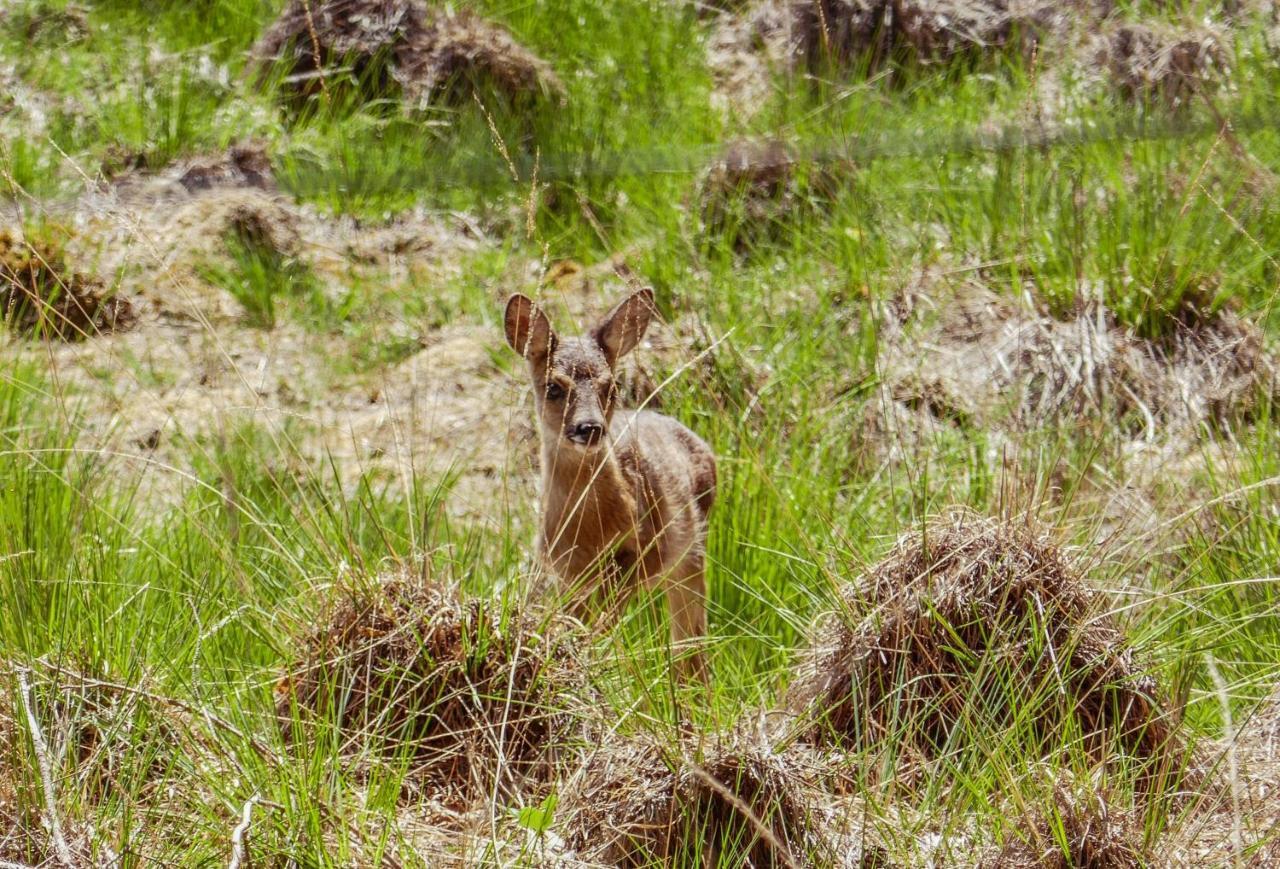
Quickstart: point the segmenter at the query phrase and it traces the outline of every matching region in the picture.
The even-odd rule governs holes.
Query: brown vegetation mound
[[[174,209],[165,239],[179,255],[198,253],[219,253],[227,239],[234,238],[258,250],[289,258],[298,257],[303,247],[298,215],[284,199],[250,188],[218,190],[193,198]]]
[[[0,316],[10,327],[27,336],[76,341],[98,334],[126,330],[136,323],[134,308],[126,298],[106,293],[100,279],[74,270],[68,265],[63,247],[56,241],[20,237],[8,231],[0,231]]]
[[[1090,753],[1100,757],[1112,739],[1138,760],[1165,758],[1177,742],[1172,719],[1163,711],[1155,681],[1136,666],[1120,632],[1098,609],[1092,595],[1056,546],[1041,531],[959,512],[901,538],[888,558],[844,592],[842,610],[821,635],[827,638],[791,688],[789,703],[810,724],[807,736],[813,743],[859,750],[891,740],[903,750],[934,758],[957,747],[973,733],[1025,728],[1048,748],[1067,732],[1077,733]]]
[[[545,779],[551,762],[569,734],[574,689],[581,683],[572,646],[519,613],[503,613],[493,603],[460,601],[454,590],[404,575],[377,580],[371,587],[347,588],[336,607],[306,640],[302,661],[281,685],[280,714],[287,723],[291,707],[332,722],[354,750],[375,744],[388,753],[408,753],[427,784],[465,795],[493,786]]]
[[[837,195],[847,163],[818,164],[802,167],[787,144],[778,140],[753,141],[742,140],[731,143],[704,174],[697,192],[700,232],[705,236],[730,241],[739,252],[775,234],[790,221],[799,217],[812,206],[829,201]]]
[[[1042,813],[1029,819],[1018,832],[1018,836],[981,863],[985,869],[1137,869],[1150,863],[1141,842],[1141,827],[1134,818],[1112,809],[1104,795],[1093,791],[1079,792],[1061,783],[1055,790],[1052,813]]]
[[[1206,423],[1223,425],[1255,415],[1260,403],[1280,396],[1280,367],[1266,349],[1260,329],[1229,311],[1191,319],[1160,339],[1141,339],[1121,327],[1114,315],[1097,301],[1084,303],[1076,313],[1060,320],[976,286],[938,300],[938,317],[921,329],[901,328],[890,319],[881,360],[893,401],[935,413],[938,423],[972,418],[982,422],[1007,421],[1017,428],[1033,428],[1054,420],[1111,415],[1132,433],[1150,440],[1160,433],[1187,433]],[[919,312],[911,311],[903,319],[920,322]]]
[[[258,144],[238,144],[230,147],[225,153],[191,159],[182,168],[177,181],[189,194],[214,188],[247,187],[273,191],[276,187],[271,160],[264,147]]]
[[[400,93],[414,106],[442,98],[457,99],[473,91],[493,88],[513,103],[525,103],[538,98],[563,94],[563,86],[547,63],[519,44],[507,30],[470,13],[433,12],[416,0],[292,0],[251,51],[261,77],[277,65],[286,72],[285,93],[302,99],[323,91],[326,79],[340,70],[346,71],[367,99],[380,99]]]
[[[1182,31],[1158,30],[1143,24],[1133,23],[1120,27],[1105,40],[1098,52],[1098,62],[1109,70],[1113,84],[1129,100],[1161,99],[1170,106],[1184,105],[1197,93],[1218,82],[1226,64],[1226,55],[1216,37],[1208,31]]]
[[[794,6],[794,31],[797,51],[811,72],[818,73],[831,66],[847,67],[861,65],[871,72],[890,59],[937,63],[1010,47],[1025,52],[1054,21],[1055,4],[1016,0],[803,0]]]
[[[822,832],[824,825],[810,761],[799,750],[782,754],[754,739],[737,736],[709,750],[704,757],[676,756],[659,744],[634,741],[603,745],[580,774],[563,803],[567,844],[581,860],[620,866],[678,865],[742,865],[760,867],[833,864],[830,846]]]

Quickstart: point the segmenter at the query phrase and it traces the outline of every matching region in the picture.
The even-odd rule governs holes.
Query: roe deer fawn
[[[708,515],[716,493],[716,459],[710,448],[694,433],[672,418],[647,410],[616,410],[615,366],[640,341],[654,313],[652,290],[645,288],[620,302],[585,336],[559,337],[543,311],[526,295],[512,295],[505,310],[506,341],[528,361],[541,435],[542,506],[538,550],[543,563],[564,585],[574,614],[584,618],[603,595],[603,609],[614,618],[639,585],[661,586],[668,600],[672,640],[681,676],[708,679],[699,645],[706,632],[704,549]]]

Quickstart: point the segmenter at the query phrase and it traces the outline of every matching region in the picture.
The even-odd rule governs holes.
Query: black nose
[[[577,442],[589,445],[593,445],[601,439],[604,431],[603,425],[593,422],[582,422],[574,426],[570,435],[571,439]]]

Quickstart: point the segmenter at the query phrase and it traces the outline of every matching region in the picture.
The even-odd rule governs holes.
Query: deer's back
[[[620,411],[612,424],[620,433],[615,449],[625,472],[639,484],[638,501],[658,500],[665,503],[656,505],[662,512],[690,513],[689,518],[700,524],[704,523],[714,501],[717,481],[715,456],[709,446],[697,435],[675,419],[654,411]],[[675,517],[665,516],[666,522]]]

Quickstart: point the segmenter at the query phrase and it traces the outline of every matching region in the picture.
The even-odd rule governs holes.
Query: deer
[[[542,309],[524,294],[513,294],[506,305],[504,321],[506,342],[527,361],[540,435],[541,504],[537,546],[538,560],[560,584],[572,615],[585,623],[598,614],[613,622],[638,588],[661,589],[666,597],[677,676],[709,681],[701,645],[706,633],[705,541],[718,478],[714,452],[698,435],[673,418],[644,408],[625,410],[618,407],[617,363],[639,344],[656,313],[652,288],[642,288],[621,301],[584,335],[561,337]]]

